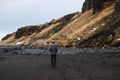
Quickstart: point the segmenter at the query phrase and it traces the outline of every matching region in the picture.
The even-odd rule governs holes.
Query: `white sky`
[[[63,16],[68,14],[71,13],[79,11],[81,11],[81,10],[83,3],[86,0],[0,0],[0,39],[7,34],[14,32],[19,28],[27,25],[41,24],[47,22],[51,21],[52,19],[56,19]]]

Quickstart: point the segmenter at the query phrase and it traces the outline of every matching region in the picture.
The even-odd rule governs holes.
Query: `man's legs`
[[[54,67],[55,67],[56,63],[56,55],[51,55],[51,66]]]
[[[54,68],[56,65],[56,55],[52,56],[54,57],[53,60]]]
[[[51,65],[53,68],[53,55],[51,55]]]

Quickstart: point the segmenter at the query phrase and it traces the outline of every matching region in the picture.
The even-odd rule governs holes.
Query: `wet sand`
[[[118,53],[104,53],[102,54],[83,54],[61,55],[57,55],[57,61],[56,68],[51,68],[50,63],[50,55],[8,55],[0,56],[0,80],[120,80],[120,54]]]

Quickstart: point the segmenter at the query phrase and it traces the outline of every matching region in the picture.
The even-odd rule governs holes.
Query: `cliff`
[[[54,19],[51,21],[47,23],[39,25],[35,25],[27,26],[20,28],[14,33],[10,34],[3,38],[3,39],[0,43],[2,45],[30,45],[41,46],[48,45],[49,42],[54,41],[60,46],[70,47],[74,46],[75,47],[112,47],[116,46],[116,47],[120,46],[120,23],[119,7],[119,3],[116,3],[115,0],[86,0],[83,5],[82,12],[83,13],[78,12],[66,15],[58,19]]]
[[[93,8],[93,14],[100,11],[105,8],[108,7],[116,1],[114,0],[85,0],[84,4],[83,5],[82,11],[84,14],[84,12]]]

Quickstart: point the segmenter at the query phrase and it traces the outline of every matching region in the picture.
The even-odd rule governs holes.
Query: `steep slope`
[[[13,34],[9,34],[3,38],[1,42],[0,43],[2,45],[17,45],[19,44],[32,45],[34,44],[35,45],[41,42],[38,42],[44,39],[46,39],[50,37],[57,32],[58,32],[66,25],[81,15],[81,13],[79,12],[75,12],[77,13],[74,13],[66,15],[65,16],[60,18],[56,20],[54,19],[48,23],[47,23],[40,25],[33,25],[27,26],[20,28]]]
[[[69,24],[63,29],[56,34],[51,37],[51,38],[55,40],[56,39],[58,39],[60,41],[60,45],[65,46],[74,46],[74,45],[76,46],[78,41],[80,44],[82,41],[83,43],[83,41],[88,39],[96,34],[98,34],[103,27],[102,25],[99,25],[103,23],[99,23],[100,21],[101,20],[105,17],[113,13],[114,7],[114,5],[113,5],[111,6],[108,8],[107,8],[100,13],[95,14],[97,15],[92,15],[92,11],[91,10],[86,12],[79,17]],[[79,41],[76,39],[80,39]]]
[[[60,46],[64,46],[69,47],[73,46],[78,47],[105,47],[120,46],[120,17],[119,13],[116,13],[115,10],[115,4],[114,0],[103,0],[103,8],[99,11],[96,12],[94,8],[89,6],[93,6],[94,1],[93,3],[89,2],[93,0],[86,0],[83,6],[83,13],[78,12],[70,14],[67,15],[56,20],[53,19],[53,20],[48,23],[40,25],[36,25],[23,27],[17,30],[18,31],[3,38],[3,39],[0,43],[2,45],[38,45],[42,46],[44,45],[48,45],[49,42],[54,41]],[[86,8],[90,7],[89,8],[89,9]],[[98,10],[97,6],[96,7]]]

